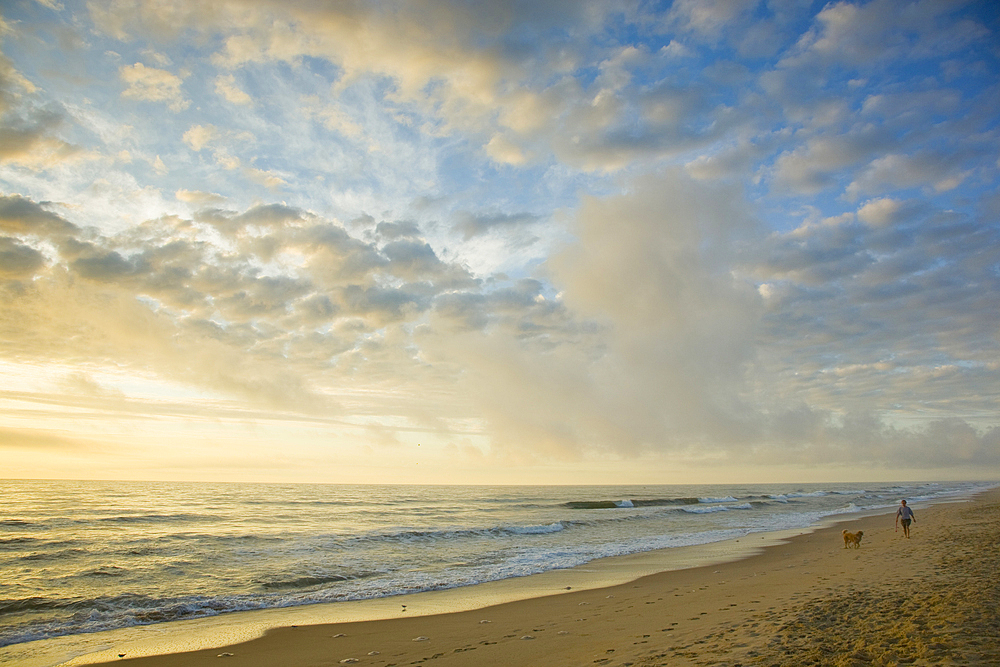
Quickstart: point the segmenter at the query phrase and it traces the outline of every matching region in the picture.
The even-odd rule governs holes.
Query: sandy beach
[[[840,665],[1000,665],[1000,584],[995,574],[1000,548],[1000,489],[992,489],[969,501],[917,508],[911,539],[894,530],[894,512],[850,520],[790,539],[739,561],[656,574],[610,588],[576,591],[461,612],[364,622],[279,628],[256,640],[227,647],[115,661],[148,667],[210,665],[288,667],[353,664],[387,667],[406,665],[617,665],[642,667],[700,665]],[[859,549],[844,549],[842,529],[865,531]]]

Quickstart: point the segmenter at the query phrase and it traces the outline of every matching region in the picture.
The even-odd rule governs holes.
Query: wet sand
[[[217,667],[301,667],[348,664],[384,667],[425,664],[432,667],[512,665],[579,666],[583,665],[666,666],[834,665],[848,667],[904,665],[1000,665],[1000,581],[995,573],[1000,561],[1000,489],[991,489],[971,501],[914,508],[917,518],[909,541],[894,529],[894,509],[886,514],[853,519],[794,538],[739,561],[655,574],[621,585],[523,600],[471,611],[360,622],[279,628],[251,641],[222,648],[114,661],[146,667],[212,666]],[[840,530],[865,531],[860,549],[845,549]]]

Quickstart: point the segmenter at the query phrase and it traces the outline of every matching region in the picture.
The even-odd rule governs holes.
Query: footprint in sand
[[[415,638],[411,641],[417,642],[428,641],[429,639],[428,637],[424,636],[420,636]]]

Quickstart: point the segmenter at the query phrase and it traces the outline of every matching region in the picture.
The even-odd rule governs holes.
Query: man
[[[896,514],[896,529],[897,531],[901,521],[902,524],[904,535],[908,540],[910,536],[909,531],[911,521],[915,522],[916,520],[913,511],[907,506],[907,502],[905,499],[901,501],[901,505]]]

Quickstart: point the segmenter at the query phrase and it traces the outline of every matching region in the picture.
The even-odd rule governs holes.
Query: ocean
[[[251,610],[368,599],[460,587],[582,565],[600,558],[723,541],[752,533],[804,528],[830,516],[893,508],[906,497],[919,515],[921,504],[963,497],[996,484],[955,482],[884,484],[520,487],[283,485],[277,484],[33,481],[5,480],[0,485],[0,647],[49,638]]]

